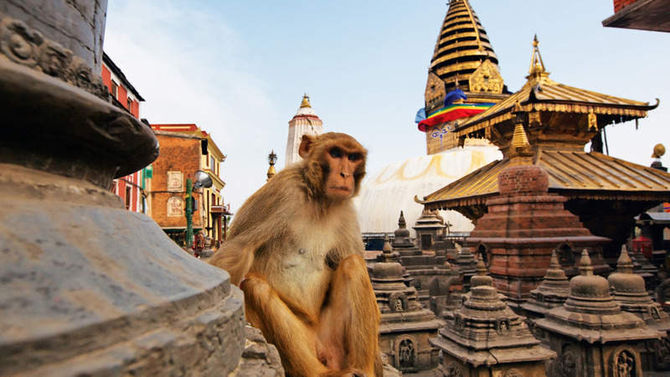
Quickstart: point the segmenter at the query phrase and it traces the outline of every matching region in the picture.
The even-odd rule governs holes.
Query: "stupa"
[[[457,89],[462,90],[467,97],[466,101],[471,104],[484,103],[488,104],[500,102],[509,95],[504,85],[504,81],[499,71],[497,57],[490,42],[490,39],[468,0],[451,0],[438,37],[430,64],[425,92],[425,111],[428,117],[442,108],[447,94]],[[425,128],[428,155],[458,147],[463,145],[452,131],[457,120],[462,122],[468,118],[460,118],[456,120],[438,123]],[[487,145],[486,141],[482,138],[483,145]]]
[[[429,211],[424,209],[421,215],[417,220],[413,228],[416,233],[416,238],[419,243],[419,248],[422,250],[430,250],[435,252],[435,243],[445,235],[446,226],[442,217],[435,211]]]
[[[404,210],[407,221],[413,225],[420,216],[424,208],[413,200],[416,195],[423,196],[480,168],[501,157],[501,153],[484,138],[473,138],[460,142],[453,135],[454,121],[436,123],[425,130],[426,154],[390,163],[378,171],[371,171],[365,178],[358,197],[355,201],[364,238],[384,238],[381,234],[393,228],[395,216],[400,210]],[[485,30],[468,0],[453,0],[448,2],[448,9],[436,40],[430,63],[424,95],[424,110],[428,115],[440,110],[448,93],[457,88],[461,89],[468,97],[466,105],[487,104],[499,102],[507,96],[498,67],[498,60]],[[473,226],[469,218],[456,211],[439,211],[446,223],[450,224],[450,233],[465,234],[472,230]],[[460,123],[467,118],[459,118]]]
[[[401,371],[414,373],[429,370],[437,366],[438,358],[438,350],[429,343],[428,339],[436,335],[441,323],[430,310],[423,308],[419,302],[416,289],[406,284],[403,267],[397,261],[387,241],[382,254],[382,261],[374,264],[371,270],[371,281],[381,313],[380,336],[380,350],[388,356],[389,364]]]
[[[593,274],[593,269],[588,252],[584,250],[580,259],[580,275],[573,277],[570,281],[570,294],[564,305],[551,309],[544,318],[536,319],[535,322],[543,341],[557,353],[558,357],[549,370],[550,376],[634,376],[641,377],[644,366],[640,355],[645,351],[647,341],[660,339],[659,332],[648,327],[643,320],[632,314],[621,310],[618,304],[609,293],[609,283],[605,278]]]
[[[439,336],[430,341],[442,351],[442,358],[439,368],[443,376],[477,376],[484,375],[507,376],[545,376],[545,362],[555,357],[555,353],[541,346],[540,341],[533,337],[522,316],[517,315],[501,300],[497,291],[492,285],[493,279],[487,275],[484,263],[480,258],[477,267],[477,275],[472,277],[470,294],[460,310],[446,314],[447,325],[439,330]]]
[[[153,161],[158,155],[157,139],[151,129],[124,109],[112,103],[100,78],[107,1],[61,0],[0,1],[0,107],[3,117],[0,145],[0,243],[4,260],[0,266],[0,376],[154,376],[158,375],[239,376],[248,346],[256,347],[255,362],[268,361],[270,346],[255,337],[247,343],[241,290],[231,286],[228,273],[195,259],[173,243],[152,219],[142,214],[127,211],[120,199],[110,191],[113,179],[137,171]],[[259,372],[271,376],[284,375],[280,364],[273,372],[263,367]]]
[[[569,294],[569,281],[558,260],[558,252],[554,250],[551,257],[551,261],[543,280],[538,287],[530,292],[530,300],[521,304],[524,314],[532,318],[544,317],[549,310],[555,307],[562,306]]]
[[[646,322],[648,327],[661,332],[661,339],[653,344],[643,355],[652,359],[651,363],[656,370],[670,370],[670,330],[670,316],[662,309],[661,305],[653,301],[645,288],[645,282],[643,277],[633,272],[633,263],[628,253],[626,246],[624,245],[618,260],[616,272],[609,275],[608,280],[614,300],[619,303],[621,310],[634,314]]]
[[[404,217],[402,211],[398,220],[398,229],[394,232],[393,251],[399,253],[399,262],[406,270],[412,280],[412,285],[417,289],[420,302],[426,307],[430,307],[430,288],[436,286],[449,287],[454,281],[458,280],[458,273],[452,269],[449,264],[445,264],[446,260],[446,255],[437,255],[433,252],[424,252],[411,241]]]

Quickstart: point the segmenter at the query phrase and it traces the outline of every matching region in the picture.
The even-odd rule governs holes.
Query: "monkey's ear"
[[[312,148],[313,144],[315,140],[315,137],[310,135],[305,134],[302,137],[301,143],[299,147],[298,153],[301,158],[306,158],[307,154],[308,155]]]

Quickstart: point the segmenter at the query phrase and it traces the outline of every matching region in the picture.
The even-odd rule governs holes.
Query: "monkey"
[[[380,314],[362,253],[364,249],[356,214],[351,200],[358,192],[365,173],[367,150],[355,139],[347,134],[330,132],[316,136],[303,135],[298,153],[303,160],[287,167],[271,178],[240,207],[230,231],[230,235],[209,262],[229,272],[232,283],[241,287],[245,298],[245,315],[248,322],[260,329],[268,341],[277,347],[287,374],[294,377],[331,376],[383,376],[378,341]]]

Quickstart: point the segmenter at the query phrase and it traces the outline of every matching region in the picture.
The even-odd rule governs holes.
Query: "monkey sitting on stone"
[[[236,215],[229,238],[213,256],[209,263],[229,271],[233,284],[239,285],[244,292],[246,318],[254,326],[260,329],[268,341],[278,348],[287,376],[383,376],[378,344],[379,311],[363,257],[364,249],[356,214],[350,199],[358,193],[365,172],[366,150],[350,135],[332,132],[316,136],[303,135],[298,154],[304,159],[286,168],[271,179],[245,202]]]

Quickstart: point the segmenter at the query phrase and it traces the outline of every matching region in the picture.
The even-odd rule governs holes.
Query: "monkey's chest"
[[[287,252],[281,266],[280,266],[282,278],[277,288],[284,294],[300,301],[307,300],[311,302],[316,306],[320,306],[331,279],[332,270],[327,266],[326,262],[327,250],[311,249],[311,250],[306,247],[299,247],[295,250],[291,250]]]

